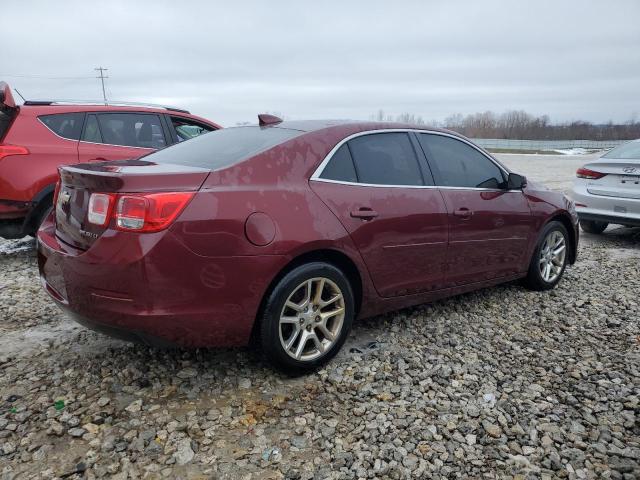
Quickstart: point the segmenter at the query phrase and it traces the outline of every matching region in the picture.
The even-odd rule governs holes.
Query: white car
[[[618,224],[626,226],[640,226],[640,139],[623,144],[611,150],[601,157],[577,170],[572,195],[580,221],[580,225],[585,232],[598,234],[603,232],[609,224]]]

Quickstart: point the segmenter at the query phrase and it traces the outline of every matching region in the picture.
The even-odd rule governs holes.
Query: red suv
[[[34,234],[51,207],[58,174],[57,167],[64,164],[75,164],[93,161],[131,159],[219,128],[217,124],[190,114],[188,111],[166,107],[125,104],[110,105],[48,101],[28,101],[20,106],[16,105],[8,85],[0,81],[0,238],[18,238]]]

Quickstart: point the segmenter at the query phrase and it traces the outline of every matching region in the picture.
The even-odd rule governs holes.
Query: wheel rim
[[[288,297],[282,310],[279,321],[279,335],[282,347],[290,357],[300,361],[309,361],[318,358],[330,350],[339,339],[344,321],[345,311],[344,295],[336,283],[327,278],[317,277],[305,281],[296,287]]]
[[[561,274],[565,265],[566,247],[566,241],[564,235],[559,231],[556,230],[549,233],[546,237],[540,250],[539,267],[541,275],[544,281],[550,283],[556,280]]]

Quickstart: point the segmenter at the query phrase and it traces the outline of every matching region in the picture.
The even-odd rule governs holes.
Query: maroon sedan
[[[46,220],[38,235],[39,266],[45,290],[80,323],[117,337],[149,343],[195,347],[245,345],[255,338],[273,364],[294,373],[318,367],[336,354],[345,341],[353,320],[517,279],[536,290],[552,289],[560,280],[567,264],[575,263],[578,239],[577,217],[571,202],[563,195],[527,183],[524,177],[510,172],[486,152],[455,133],[400,124],[307,121],[287,122],[262,115],[260,125],[219,130],[136,160],[82,164],[61,168],[54,213]]]

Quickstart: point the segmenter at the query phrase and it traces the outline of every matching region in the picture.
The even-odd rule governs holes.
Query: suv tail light
[[[582,167],[577,170],[576,175],[578,178],[589,179],[599,179],[607,175],[605,174],[607,173],[603,173],[595,171]]]
[[[111,218],[115,218],[115,228],[125,231],[154,232],[162,230],[169,226],[182,211],[193,197],[196,192],[165,192],[161,193],[135,194],[116,194],[94,193],[90,196],[88,220],[93,224],[100,226],[105,226],[110,222]]]
[[[0,144],[0,160],[8,156],[17,155],[26,155],[30,153],[28,149],[24,146],[10,145],[4,145]]]

